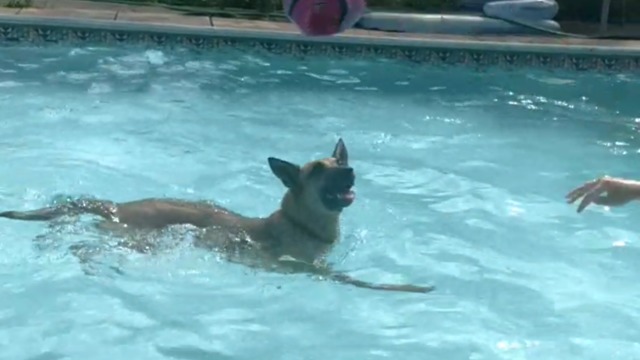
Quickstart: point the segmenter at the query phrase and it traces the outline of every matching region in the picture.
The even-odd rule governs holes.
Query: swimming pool
[[[3,220],[0,229],[0,310],[0,355],[13,359],[102,359],[124,357],[143,359],[268,358],[303,359],[628,359],[640,356],[640,292],[636,283],[640,269],[637,229],[638,208],[632,205],[609,212],[596,207],[579,216],[562,198],[569,189],[602,173],[636,178],[638,113],[632,95],[639,82],[638,77],[531,71],[507,72],[441,68],[416,68],[388,61],[287,59],[228,50],[206,55],[128,49],[15,46],[0,53],[0,152],[0,203],[3,209],[32,209],[65,196],[88,195],[120,201],[159,196],[211,200],[248,215],[266,215],[276,207],[284,189],[267,167],[268,155],[300,163],[329,155],[339,135],[346,141],[357,175],[355,203],[343,213],[343,238],[330,257],[338,268],[366,281],[436,285],[438,290],[426,295],[370,291],[298,276],[261,273],[221,261],[216,255],[189,247],[187,241],[151,257],[114,249],[102,253],[89,264],[81,264],[68,248],[76,243],[97,244],[100,238],[87,222],[51,225]]]

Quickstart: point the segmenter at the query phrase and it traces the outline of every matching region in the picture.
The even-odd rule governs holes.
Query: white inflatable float
[[[388,31],[422,33],[468,35],[490,35],[494,34],[511,35],[541,33],[540,29],[552,31],[561,31],[560,25],[551,19],[558,13],[558,4],[553,0],[497,0],[491,1],[481,0],[473,0],[476,2],[483,1],[483,13],[475,15],[455,14],[422,14],[379,12],[370,12],[363,15],[356,25],[357,28]],[[516,22],[521,22],[531,26],[531,27],[521,25]]]
[[[531,21],[542,20],[551,20],[558,14],[559,6],[555,0],[499,0],[486,2],[483,7],[483,13],[488,16],[499,18],[525,20]]]

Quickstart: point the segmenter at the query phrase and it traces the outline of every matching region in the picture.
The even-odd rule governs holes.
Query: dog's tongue
[[[337,194],[338,198],[345,202],[345,203],[350,204],[355,200],[355,192],[350,190],[349,191],[342,193]]]

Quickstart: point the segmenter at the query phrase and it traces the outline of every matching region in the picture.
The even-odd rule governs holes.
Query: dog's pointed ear
[[[300,172],[301,170],[299,166],[283,160],[269,156],[268,161],[269,165],[274,175],[275,175],[281,180],[285,187],[289,188],[293,188],[298,185],[300,178]]]
[[[332,156],[334,158],[337,160],[339,165],[344,165],[344,166],[348,165],[348,154],[346,146],[343,141],[341,137],[337,143],[334,149]]]

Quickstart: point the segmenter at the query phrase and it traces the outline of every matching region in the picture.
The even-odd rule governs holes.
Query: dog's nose
[[[355,176],[353,168],[349,167],[345,167],[344,170],[344,176],[351,184],[355,180]]]
[[[353,168],[351,167],[343,167],[345,168],[341,168],[341,174],[346,177],[351,179],[355,177]]]

